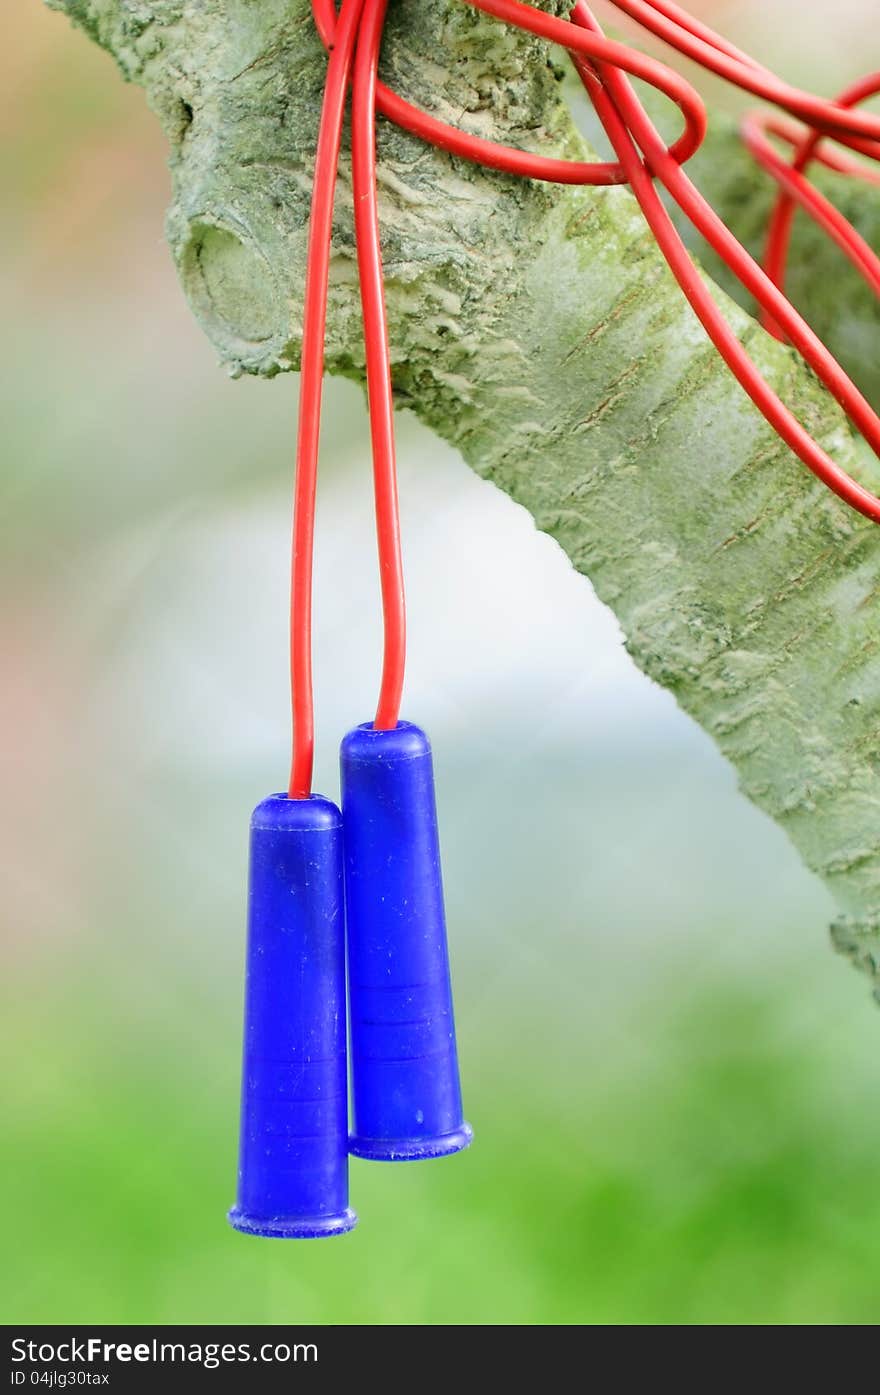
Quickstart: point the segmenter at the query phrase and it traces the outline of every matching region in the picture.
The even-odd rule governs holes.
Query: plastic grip
[[[334,804],[318,795],[296,801],[278,793],[258,804],[251,821],[246,990],[238,1194],[228,1220],[237,1231],[278,1238],[314,1238],[348,1232],[357,1222],[348,1202],[345,974],[341,814]]]
[[[431,1158],[458,1151],[470,1143],[473,1131],[463,1119],[448,959],[431,751],[423,730],[401,721],[394,730],[376,730],[369,722],[348,733],[341,747],[342,804],[345,829],[345,877],[348,953],[353,1123],[350,1151],[359,1157],[391,1161]]]

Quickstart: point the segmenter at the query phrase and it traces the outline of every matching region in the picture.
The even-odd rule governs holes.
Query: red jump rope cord
[[[290,676],[294,735],[289,790],[290,798],[305,798],[311,791],[314,750],[314,714],[311,643],[312,587],[316,489],[321,412],[329,268],[335,187],[348,84],[364,0],[343,0],[327,70],[315,162],[308,240],[304,304],[291,571],[290,638]]]
[[[769,222],[764,261],[765,270],[776,285],[783,291],[794,216],[797,206],[802,207],[837,244],[875,292],[880,296],[880,259],[845,218],[804,177],[810,163],[818,159],[841,172],[880,185],[880,173],[851,159],[838,159],[836,164],[820,147],[821,136],[816,130],[795,138],[761,113],[746,118],[741,127],[745,143],[761,166],[776,179],[781,188]],[[880,73],[872,73],[852,84],[837,99],[839,106],[850,107],[880,92]],[[795,154],[790,166],[781,160],[765,137],[767,132],[780,134],[795,145]],[[764,311],[761,317],[764,327],[779,338],[784,337],[772,317]]]
[[[355,226],[363,313],[379,559],[385,634],[383,673],[375,726],[390,729],[398,722],[405,658],[405,622],[388,339],[377,209],[375,113],[452,154],[509,174],[561,183],[593,185],[629,184],[678,283],[726,364],[783,441],[837,495],[873,521],[880,521],[880,501],[836,465],[771,389],[730,328],[693,263],[654,186],[659,181],[756,300],[766,326],[792,343],[880,456],[880,420],[847,375],[782,293],[793,212],[799,205],[829,234],[876,293],[880,293],[880,259],[841,214],[811,185],[804,174],[812,160],[852,176],[880,182],[880,175],[844,152],[820,145],[827,138],[872,159],[880,159],[880,119],[852,108],[880,89],[880,74],[861,79],[833,103],[793,88],[669,0],[616,0],[617,7],[684,56],[799,119],[807,131],[779,117],[746,119],[743,135],[752,154],[780,186],[768,237],[765,271],[747,254],[681,168],[698,149],[706,132],[705,108],[698,94],[681,76],[656,60],[606,38],[584,0],[578,0],[566,21],[514,0],[464,0],[469,5],[568,49],[617,157],[616,162],[569,162],[522,151],[458,131],[400,98],[376,78],[387,0],[344,0],[338,16],[333,0],[312,0],[314,22],[330,55],[314,173],[303,333],[291,599],[291,672],[294,730],[290,797],[307,797],[311,787],[314,737],[311,665],[311,597],[315,494],[333,199],[347,89],[352,82],[352,156]],[[680,107],[684,130],[671,147],[665,144],[636,95],[629,78],[643,79]],[[791,166],[777,154],[767,135],[786,140],[796,148]]]
[[[384,631],[384,660],[375,724],[376,729],[393,729],[398,721],[404,678],[406,639],[405,601],[401,550],[391,375],[377,204],[375,115],[378,59],[388,0],[365,0],[354,69],[352,103],[352,160],[355,226],[364,333],[378,550]]]

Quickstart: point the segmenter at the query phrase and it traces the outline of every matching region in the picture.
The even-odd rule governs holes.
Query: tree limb
[[[841,505],[782,446],[722,365],[675,286],[628,191],[548,188],[473,168],[384,125],[380,137],[381,211],[396,397],[460,449],[472,466],[526,506],[619,617],[632,657],[708,731],[736,767],[745,793],[784,827],[810,867],[826,880],[843,912],[834,932],[837,944],[880,982],[880,635],[874,614],[880,589],[880,533]],[[125,76],[142,84],[169,137],[174,190],[167,231],[185,293],[214,346],[233,372],[271,374],[297,366],[310,175],[325,61],[304,0],[52,0],[114,55]],[[456,125],[546,153],[585,158],[561,92],[560,71],[543,45],[448,0],[399,0],[390,10],[383,73],[396,89]],[[837,461],[876,490],[880,472],[811,374],[719,290],[718,303],[771,381]],[[363,366],[347,164],[343,161],[332,273],[328,370],[360,378]],[[738,165],[729,200],[741,225],[760,177]],[[866,334],[877,329],[854,290],[843,319]],[[835,341],[837,309],[829,299],[825,329]],[[876,221],[880,198],[860,190]]]

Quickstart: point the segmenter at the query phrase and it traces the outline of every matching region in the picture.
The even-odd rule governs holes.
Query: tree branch
[[[874,613],[880,591],[880,533],[833,498],[783,447],[723,367],[673,282],[627,190],[553,189],[475,169],[383,125],[380,141],[381,210],[396,393],[473,465],[530,510],[540,528],[553,535],[620,618],[633,659],[705,727],[737,769],[743,790],[786,829],[807,863],[828,883],[842,910],[835,941],[880,980],[880,639]],[[185,292],[213,344],[233,372],[273,373],[297,366],[310,173],[325,62],[304,0],[52,0],[114,55],[125,76],[142,84],[169,137],[174,190],[167,231]],[[392,7],[383,55],[384,74],[397,90],[454,123],[512,144],[585,158],[561,92],[560,71],[541,44],[448,0],[401,0]],[[837,460],[876,490],[880,472],[810,373],[719,290],[717,300],[767,376]],[[360,378],[363,366],[348,171],[343,163],[332,271],[328,370]],[[741,226],[760,177],[741,167],[730,194]],[[861,331],[871,323],[854,290],[845,318]]]

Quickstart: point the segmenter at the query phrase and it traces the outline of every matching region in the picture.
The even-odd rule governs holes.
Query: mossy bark
[[[472,466],[527,507],[618,615],[634,660],[704,726],[736,767],[745,793],[783,825],[809,865],[828,883],[842,911],[834,932],[837,944],[880,981],[880,627],[880,533],[837,502],[783,447],[724,369],[676,288],[627,190],[557,189],[477,170],[383,125],[380,141],[381,210],[396,397],[460,449]],[[52,0],[114,55],[125,76],[142,84],[169,137],[175,191],[167,231],[185,293],[220,356],[233,372],[273,373],[297,366],[310,175],[325,62],[305,0]],[[450,0],[399,0],[392,4],[383,56],[383,72],[397,90],[467,129],[549,153],[584,156],[561,89],[561,68],[544,46]],[[768,377],[837,460],[876,490],[880,472],[810,373],[719,289],[717,300]],[[328,352],[328,370],[360,378],[363,366],[347,164],[343,162],[337,212]],[[759,176],[739,166],[732,197],[739,223],[761,194]],[[875,324],[854,290],[850,320],[867,336]],[[876,219],[877,193],[865,195]]]

